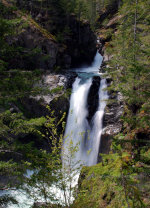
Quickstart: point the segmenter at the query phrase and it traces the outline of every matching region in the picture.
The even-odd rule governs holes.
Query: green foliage
[[[63,43],[64,41],[64,36],[62,32],[58,32],[56,38],[57,42],[59,43]]]
[[[14,9],[10,8],[4,7],[2,3],[0,5],[1,12],[0,17],[0,46],[1,44],[0,53],[0,76],[1,80],[0,85],[1,92],[0,93],[0,105],[8,104],[9,103],[21,97],[23,97],[30,94],[37,94],[39,89],[33,87],[34,83],[38,80],[38,76],[37,72],[26,71],[19,69],[13,68],[13,63],[12,59],[21,59],[22,57],[23,49],[20,47],[15,46],[13,43],[9,43],[11,38],[17,33],[17,28],[20,23],[20,19],[16,19],[14,15],[13,14]],[[28,54],[28,56],[35,56],[38,52],[39,54],[39,50],[40,49],[36,48]],[[8,19],[9,15],[13,15],[11,19]]]
[[[76,167],[77,163],[75,165],[73,162],[74,157],[77,150],[77,146],[74,147],[73,143],[69,141],[68,148],[68,154],[62,151],[63,136],[64,132],[65,124],[64,120],[66,115],[64,113],[59,120],[55,118],[54,113],[47,105],[50,115],[46,115],[46,123],[45,121],[46,132],[44,133],[37,131],[42,138],[47,140],[48,144],[48,150],[46,151],[41,149],[39,150],[35,149],[32,145],[30,146],[21,147],[24,154],[28,160],[23,163],[24,168],[29,170],[33,172],[30,177],[21,178],[22,182],[21,189],[25,190],[29,197],[34,199],[35,202],[42,198],[42,202],[43,201],[48,204],[51,202],[58,204],[58,208],[60,203],[66,206],[64,207],[69,207],[72,199],[72,195],[75,188],[72,184],[74,182],[74,178],[78,171],[80,166]],[[65,200],[61,199],[57,192],[61,192],[61,197],[63,194]],[[58,130],[61,124],[62,131]],[[62,165],[62,156],[64,162]]]
[[[8,205],[12,203],[13,204],[18,204],[16,200],[14,198],[7,195],[3,196],[0,198],[0,206],[2,206],[3,207]]]
[[[116,32],[112,36],[112,41],[108,44],[106,44],[106,53],[112,58],[107,63],[109,67],[107,67],[108,73],[112,79],[113,83],[108,90],[118,91],[122,93],[124,104],[124,112],[121,118],[123,125],[122,131],[113,138],[112,147],[111,151],[109,155],[102,155],[102,162],[95,166],[83,169],[79,183],[79,193],[73,207],[90,207],[96,208],[110,207],[123,208],[137,207],[141,208],[150,206],[149,198],[150,194],[149,186],[150,164],[149,152],[150,148],[149,138],[150,120],[150,95],[149,91],[150,87],[149,72],[150,59],[149,58],[149,32],[150,27],[149,20],[150,0],[142,1],[141,0],[135,1],[127,0],[129,1],[123,1],[118,13],[121,17]]]
[[[101,163],[92,167],[87,167],[83,169],[79,183],[78,195],[75,194],[76,187],[73,186],[74,178],[81,167],[74,163],[75,154],[78,150],[78,147],[73,145],[72,140],[68,143],[68,153],[61,152],[63,141],[63,134],[65,126],[64,115],[59,120],[55,118],[54,112],[48,107],[50,114],[45,118],[27,119],[22,112],[21,113],[15,105],[15,110],[9,108],[18,102],[18,98],[22,99],[27,96],[36,95],[42,91],[33,84],[39,79],[39,71],[32,72],[21,69],[16,69],[10,62],[10,58],[22,58],[22,48],[9,43],[10,37],[17,34],[20,21],[12,12],[17,9],[11,7],[7,8],[0,3],[0,76],[1,80],[0,85],[0,150],[0,176],[6,175],[17,177],[21,184],[20,188],[24,189],[37,202],[40,195],[48,205],[49,201],[58,202],[58,198],[51,188],[56,187],[63,191],[65,200],[64,206],[70,207],[73,193],[77,198],[72,207],[102,208],[127,207],[149,207],[149,174],[150,162],[149,137],[150,115],[150,100],[149,59],[150,55],[149,44],[150,37],[149,33],[150,25],[150,0],[141,0],[135,1],[128,0],[123,2],[118,12],[121,17],[117,30],[113,35],[112,40],[108,49],[107,53],[114,56],[109,62],[108,72],[113,80],[113,85],[109,88],[116,91],[120,91],[124,99],[124,114],[122,117],[123,127],[122,132],[113,138],[112,151],[109,155],[102,155],[103,159]],[[89,0],[91,1],[81,0],[59,0],[52,3],[60,7],[62,12],[68,17],[70,13],[75,13],[80,21],[85,18],[89,20],[94,29],[97,14],[97,8],[105,11],[112,1],[108,0],[101,1]],[[47,141],[47,150],[40,149],[35,147],[33,142],[22,144],[19,139],[30,133],[32,136],[37,134],[40,140]],[[55,40],[55,37],[52,36],[29,17],[28,20],[33,25],[48,38]],[[67,27],[57,34],[57,41],[63,44],[65,35],[70,35],[70,29]],[[8,196],[4,196],[0,198],[0,205],[3,205],[10,201],[16,204],[16,201]],[[32,58],[41,52],[38,47],[24,55]],[[32,177],[24,177],[24,173],[27,169],[33,171]],[[51,91],[51,93],[57,93],[63,90],[60,86]],[[111,35],[112,30],[108,30],[107,37]],[[61,153],[65,163],[62,164],[61,157]],[[12,189],[12,184],[8,184],[8,188]],[[43,125],[46,131],[40,130]],[[41,1],[41,9],[43,6],[43,1]],[[45,60],[50,57],[44,56]]]
[[[63,88],[63,86],[59,86],[55,88],[50,91],[53,95],[54,94],[57,93],[62,92]]]
[[[11,190],[15,188],[20,190],[25,191],[26,195],[33,199],[35,202],[40,200],[44,201],[47,205],[51,202],[56,203],[56,207],[61,207],[58,203],[64,204],[65,207],[69,207],[72,200],[73,193],[76,188],[71,184],[74,182],[74,178],[80,168],[80,166],[77,167],[77,163],[73,162],[75,155],[76,150],[77,152],[77,146],[74,147],[72,141],[68,143],[68,154],[62,152],[63,137],[64,137],[65,122],[64,120],[66,116],[65,112],[60,119],[55,117],[55,112],[51,110],[49,106],[47,106],[49,113],[45,118],[32,119],[28,120],[24,118],[23,114],[13,113],[7,111],[0,116],[2,128],[0,134],[2,136],[7,139],[1,141],[0,146],[0,157],[3,158],[8,157],[7,161],[0,161],[0,174],[3,178],[3,175],[10,176],[10,182],[15,176],[15,183],[8,183],[6,189]],[[33,142],[26,143],[22,144],[21,140],[15,138],[16,136],[20,138],[19,134],[26,134],[30,133],[38,135],[43,141],[46,141],[47,146],[46,150],[41,149],[37,149]],[[13,203],[17,203],[15,198],[10,197],[5,194],[3,197],[0,197],[0,204]],[[61,195],[65,196],[65,200],[60,201],[60,197],[58,195],[57,191],[61,192]],[[27,170],[32,172],[31,176],[24,175]],[[44,127],[45,131],[41,129],[39,128],[40,126]],[[19,157],[19,162],[15,160]],[[62,165],[62,156],[64,162]],[[9,160],[10,155],[12,159]]]
[[[0,176],[2,179],[5,175],[9,180],[7,184],[2,184],[1,189],[9,189],[11,190],[13,186],[18,186],[19,178],[24,178],[23,174],[25,170],[24,160],[27,160],[27,155],[32,148],[34,149],[33,144],[23,144],[19,141],[27,135],[39,135],[39,130],[45,123],[46,119],[42,117],[34,119],[27,119],[18,107],[20,107],[18,104],[18,99],[23,99],[30,96],[30,95],[35,96],[44,92],[41,88],[35,86],[35,82],[38,82],[40,73],[39,70],[29,71],[22,69],[14,68],[12,60],[15,62],[16,59],[20,59],[24,56],[23,48],[17,46],[11,41],[14,37],[19,32],[18,28],[20,25],[20,19],[17,19],[15,14],[13,13],[15,9],[11,7],[6,7],[0,2],[0,46],[0,80],[1,78],[0,87],[0,152]],[[4,196],[0,198],[0,203],[5,204],[8,202],[17,203],[12,197]],[[40,52],[38,48],[35,48],[26,55],[31,58]],[[38,151],[34,150],[35,155],[36,155]],[[15,184],[10,182],[15,180]]]
[[[102,163],[92,167],[84,168],[81,173],[81,184],[79,188],[79,192],[78,197],[74,203],[73,207],[92,207],[96,208],[109,207],[109,208],[118,207],[147,207],[147,205],[142,202],[141,195],[139,187],[139,181],[138,176],[135,169],[137,168],[134,160],[131,160],[129,153],[125,152],[122,153],[121,147],[117,147],[116,154],[112,153],[108,155],[103,155],[103,159]]]

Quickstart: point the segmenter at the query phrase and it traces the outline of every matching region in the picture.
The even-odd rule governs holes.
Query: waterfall
[[[96,164],[98,156],[99,151],[100,139],[101,137],[104,111],[106,104],[105,99],[107,99],[107,92],[103,90],[106,88],[106,80],[101,77],[101,81],[98,94],[99,94],[99,102],[98,107],[90,123],[87,118],[88,116],[88,108],[87,103],[89,92],[94,76],[102,76],[99,72],[99,68],[101,64],[102,60],[102,56],[97,52],[93,63],[90,67],[85,65],[77,69],[73,69],[78,75],[73,84],[71,97],[70,98],[70,107],[66,126],[65,133],[65,138],[64,143],[62,149],[63,155],[67,155],[69,159],[68,143],[72,141],[74,146],[78,145],[78,149],[75,153],[75,157],[73,157],[73,161],[69,161],[70,165],[77,164],[77,168],[75,165],[75,170],[78,169],[78,160],[82,164],[90,166]],[[79,172],[70,172],[66,171],[64,175],[65,184],[66,188],[66,193],[67,201],[68,205],[72,203],[74,199],[71,189],[78,183]],[[13,196],[19,201],[19,207],[28,208],[33,205],[33,199],[28,197],[27,193],[21,190],[11,191],[0,191],[0,196],[8,194]],[[64,192],[59,188],[59,184],[55,184],[51,187],[48,187],[51,192],[56,194],[59,199],[59,204],[64,204]],[[8,205],[7,208],[17,208],[18,205]],[[43,200],[40,195],[35,196],[42,202]],[[65,157],[62,156],[63,165],[66,163]],[[28,171],[26,178],[29,177],[32,172]]]
[[[82,158],[83,161],[84,153],[82,150],[84,149],[84,138],[86,134],[86,132],[89,126],[86,118],[88,114],[86,103],[89,90],[92,83],[92,78],[87,79],[87,80],[82,83],[83,80],[81,78],[77,77],[73,85],[72,96],[71,94],[70,105],[69,113],[68,117],[67,124],[65,132],[65,138],[64,149],[66,152],[66,154],[70,154],[66,151],[68,151],[67,146],[71,139],[73,142],[74,146],[79,145],[78,150],[74,159],[76,162],[80,160]]]
[[[77,72],[78,76],[73,84],[71,97],[70,100],[70,107],[66,127],[65,134],[65,138],[63,146],[63,152],[68,155],[69,153],[67,149],[68,147],[68,143],[72,141],[74,146],[78,145],[78,150],[75,154],[75,158],[73,159],[75,163],[79,161],[83,164],[90,166],[96,164],[98,156],[99,150],[100,141],[102,130],[104,110],[106,105],[106,101],[107,97],[108,99],[107,92],[103,90],[107,87],[105,79],[101,79],[99,90],[99,101],[98,108],[95,113],[90,124],[87,119],[88,112],[87,103],[88,94],[92,83],[93,76],[100,76],[99,70],[102,60],[102,56],[98,53],[97,53],[94,60],[93,64],[90,66],[83,66],[80,68],[73,70]],[[63,163],[65,164],[65,160],[62,156]]]
[[[106,84],[106,80],[102,78],[99,90],[99,106],[92,120],[92,129],[90,134],[89,147],[91,149],[90,154],[87,165],[93,165],[97,163],[97,161],[99,150],[101,135],[102,134],[103,122],[104,110],[106,106],[106,99],[108,99],[108,95],[106,90],[105,92],[104,90],[107,86]]]

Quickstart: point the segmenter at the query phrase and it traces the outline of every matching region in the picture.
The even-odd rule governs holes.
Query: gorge
[[[150,208],[150,90],[150,78],[149,74],[150,56],[149,44],[150,40],[150,18],[149,14],[150,8],[150,0],[40,0],[0,0],[0,207],[5,208],[112,208]]]

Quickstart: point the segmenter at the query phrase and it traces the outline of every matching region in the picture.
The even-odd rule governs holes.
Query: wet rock
[[[112,82],[112,78],[108,77],[106,78],[107,86],[110,86]]]
[[[123,113],[123,98],[121,94],[122,93],[113,92],[114,94],[109,96],[109,102],[106,107],[103,121],[103,129],[101,137],[100,148],[99,152],[102,153],[108,154],[109,153],[111,144],[112,138],[120,132],[122,128],[122,124],[121,119],[120,119]],[[98,161],[101,161],[101,157],[100,158],[99,156]]]
[[[91,87],[88,94],[87,106],[88,108],[88,116],[87,118],[89,122],[90,122],[96,111],[98,107],[99,103],[99,92],[100,82],[101,78],[99,76],[95,76],[94,78],[93,76],[93,79]]]
[[[67,79],[66,88],[67,90],[68,88],[72,89],[72,86],[77,76],[76,72],[73,72],[66,74]]]
[[[47,203],[41,202],[35,202],[32,208],[59,208],[57,207],[61,208],[63,206],[56,204]]]
[[[106,105],[103,121],[103,129],[101,137],[100,146],[99,152],[102,153],[109,154],[112,138],[120,132],[122,128],[121,116],[123,113],[123,100],[122,95],[118,92],[114,92],[116,91],[112,90],[108,92],[109,98],[109,100],[107,106]],[[119,16],[117,17],[113,15],[115,15],[118,9],[118,3],[119,2],[115,1],[107,8],[106,7],[106,11],[102,12],[98,21],[100,22],[101,26],[100,25],[101,28],[98,33],[99,41],[101,44],[99,48],[99,52],[103,55],[103,62],[101,67],[100,72],[107,72],[107,69],[110,68],[109,62],[112,58],[114,56],[107,54],[106,49],[108,46],[111,47],[110,43],[111,37],[106,35],[108,27],[109,29],[110,27],[115,34],[116,28],[116,20],[121,17]],[[111,78],[107,77],[106,79],[108,88],[112,84],[113,80]],[[102,23],[107,17],[109,21],[108,25],[102,26]],[[99,163],[101,161],[101,157],[99,155],[98,159]]]
[[[120,118],[123,113],[123,102],[122,97],[119,92],[112,96],[114,97],[109,96],[109,102],[106,107],[105,109],[104,122],[104,128],[110,126],[114,125],[114,132],[116,132],[115,128],[116,129],[118,129],[118,125],[120,125]],[[114,98],[115,95],[115,100]],[[111,132],[114,134],[112,131]]]

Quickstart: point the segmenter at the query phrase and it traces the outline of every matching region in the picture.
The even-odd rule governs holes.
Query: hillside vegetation
[[[120,7],[118,12],[109,16],[106,11],[99,16],[101,26],[98,30],[100,39],[104,44],[104,56],[109,57],[105,63],[107,68],[105,69],[112,80],[112,84],[108,89],[111,93],[117,91],[121,92],[123,99],[124,111],[121,118],[122,122],[122,131],[112,139],[112,143],[111,150],[109,155],[103,155],[101,163],[93,167],[83,168],[79,185],[79,193],[73,207],[95,207],[99,208],[130,207],[150,207],[150,152],[150,67],[150,49],[149,45],[150,39],[150,16],[149,12],[150,8],[150,0],[142,1],[138,0],[132,1],[128,0],[126,1],[121,1]],[[102,17],[105,13],[105,18]]]
[[[150,0],[30,0],[1,0],[0,5],[0,127],[0,191],[24,190],[37,202],[37,193],[42,197],[44,202],[34,207],[99,208],[150,208],[150,202],[150,45]],[[64,88],[59,86],[50,91],[36,84],[42,80],[42,76],[49,73],[66,73],[68,68],[84,62],[91,62],[96,52],[96,32],[99,41],[100,51],[104,56],[103,68],[109,85],[107,89],[110,96],[120,93],[122,97],[123,113],[121,117],[121,131],[111,138],[111,148],[109,154],[102,154],[100,163],[91,167],[82,167],[78,187],[73,188],[70,184],[70,196],[66,196],[68,181],[73,184],[73,173],[79,171],[73,163],[74,155],[78,148],[71,143],[68,148],[71,153],[72,158],[64,157],[70,165],[65,178],[61,171],[62,167],[61,154],[65,124],[66,112],[63,114],[70,92],[69,90],[59,99],[53,101],[53,107],[41,105],[37,109],[43,111],[43,116],[39,117],[28,111],[24,106],[28,99],[38,96],[61,92],[62,96]],[[16,197],[5,194],[0,197],[0,207],[5,207],[9,204],[17,204]],[[65,202],[61,205],[56,193],[46,187],[58,186],[64,193]],[[32,177],[25,177],[26,170],[33,171]],[[109,105],[117,102],[115,98],[107,101]],[[73,191],[75,199],[71,204],[71,195]],[[56,203],[50,205],[50,200]]]

